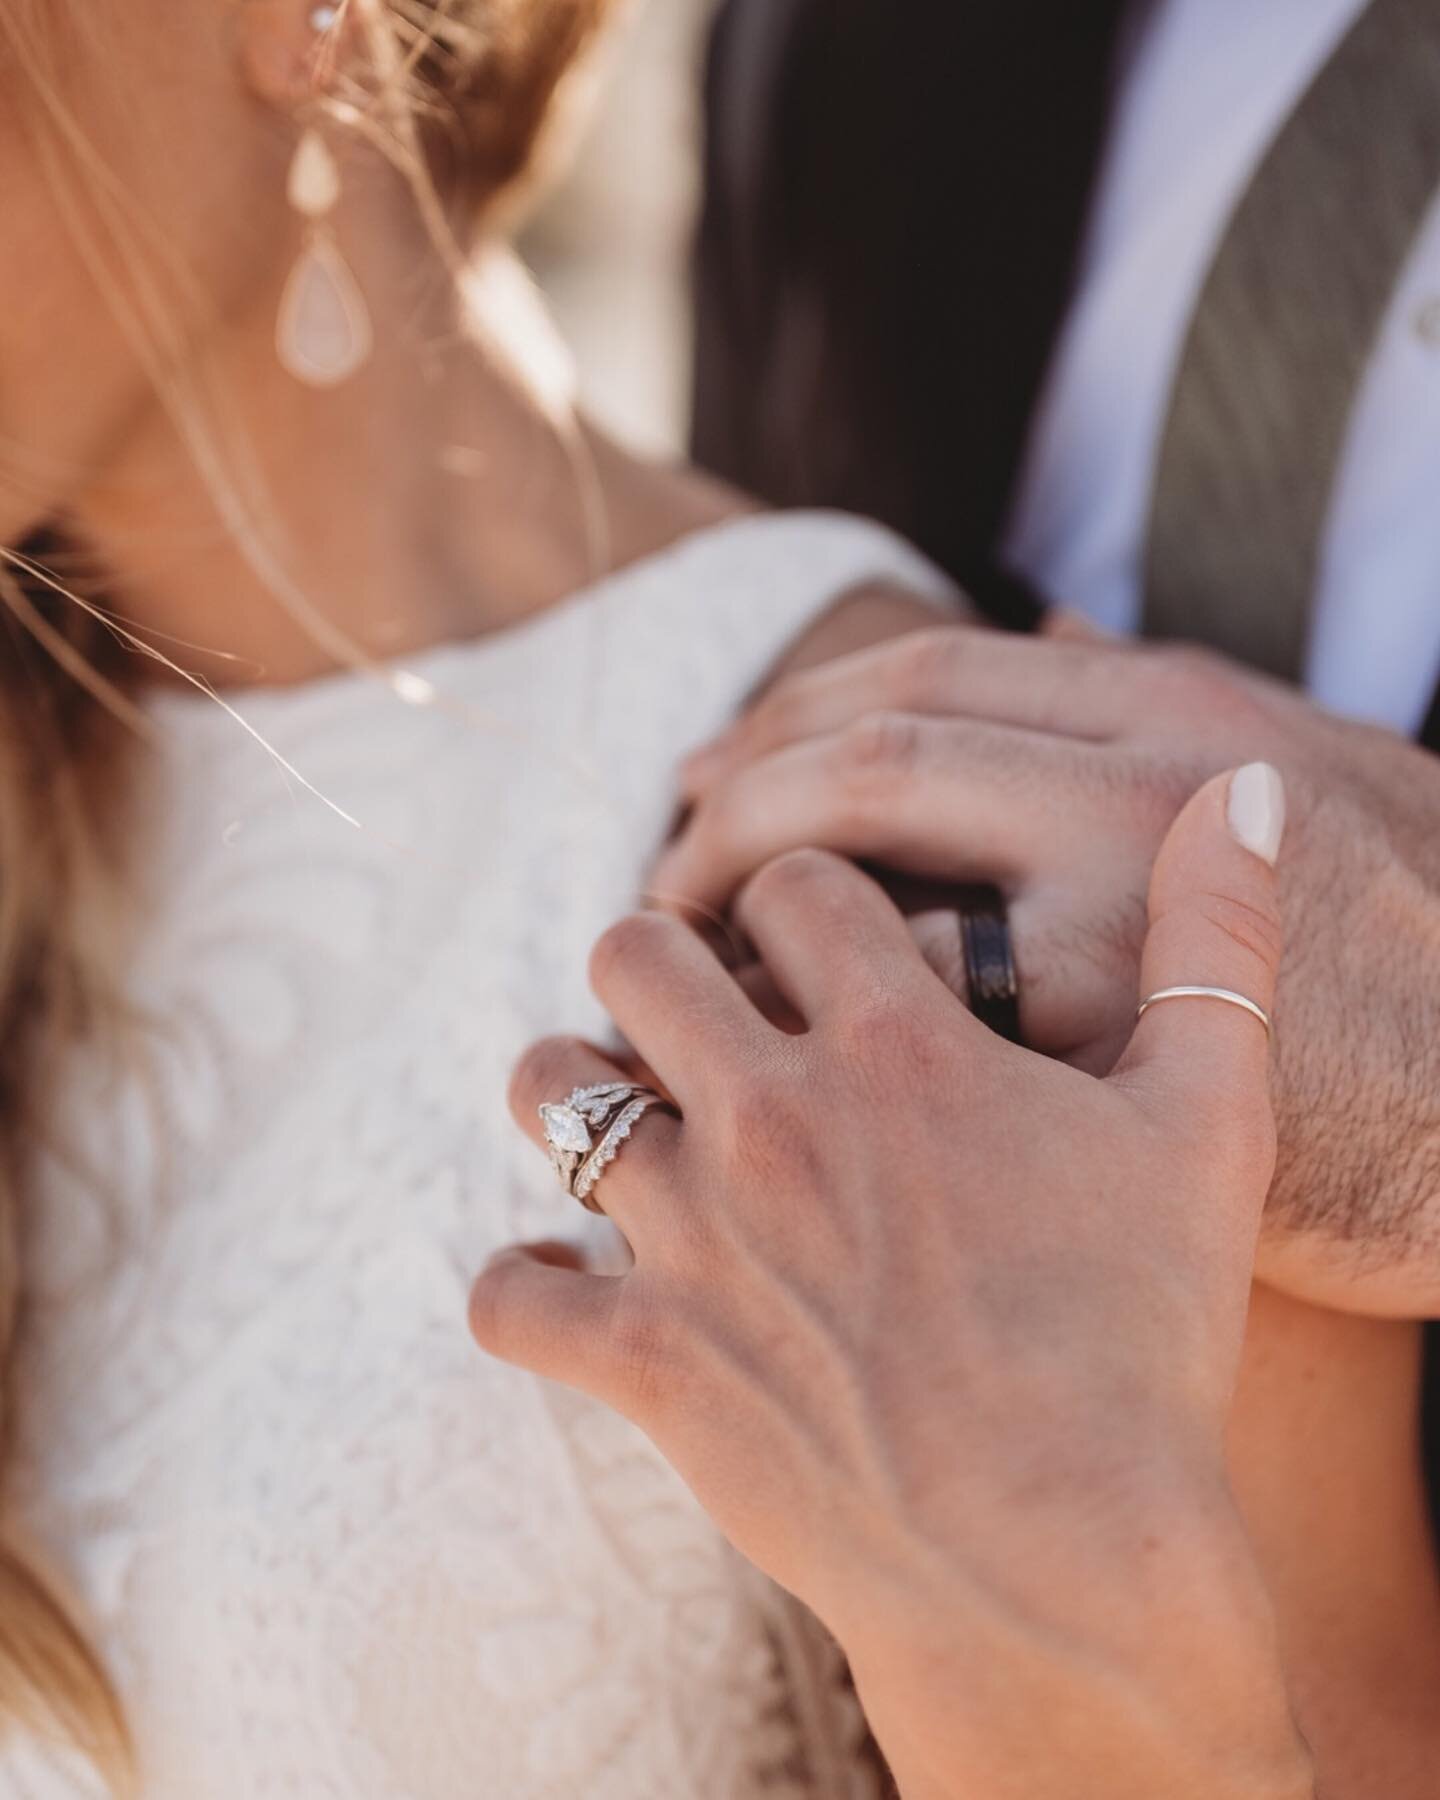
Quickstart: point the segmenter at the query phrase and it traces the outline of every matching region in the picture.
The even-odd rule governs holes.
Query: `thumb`
[[[1279,773],[1266,763],[1253,763],[1207,783],[1182,810],[1160,848],[1149,892],[1149,925],[1141,966],[1141,999],[1179,987],[1212,987],[1242,996],[1269,1014],[1273,1005],[1281,945],[1281,923],[1275,870],[1285,823],[1285,793]],[[1254,1130],[1269,1156],[1272,1136],[1268,1091],[1268,1034],[1262,1021],[1239,1005],[1216,998],[1186,996],[1156,1001],[1143,1012],[1114,1078],[1148,1093],[1189,1135],[1216,1127],[1244,1142]]]

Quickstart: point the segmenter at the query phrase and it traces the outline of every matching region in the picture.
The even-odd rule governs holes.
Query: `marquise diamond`
[[[586,1121],[575,1108],[567,1104],[546,1104],[538,1108],[547,1141],[559,1151],[585,1155],[591,1150],[593,1141]]]

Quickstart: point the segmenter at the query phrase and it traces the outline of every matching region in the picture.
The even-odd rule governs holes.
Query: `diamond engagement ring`
[[[640,1118],[654,1106],[667,1104],[656,1091],[638,1084],[617,1081],[575,1089],[564,1103],[543,1103],[538,1110],[553,1166],[567,1192],[594,1213],[604,1212],[592,1193],[604,1172],[614,1160]]]

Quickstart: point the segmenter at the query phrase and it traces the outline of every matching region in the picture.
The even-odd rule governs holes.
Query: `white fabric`
[[[724,723],[786,643],[841,591],[875,577],[946,596],[931,569],[877,528],[835,515],[748,519],[698,536],[515,631],[409,661],[440,697],[423,710],[354,675],[239,699],[240,712],[301,774],[360,822],[353,830],[295,784],[214,704],[178,694],[152,702],[168,753],[148,765],[129,827],[124,994],[137,1018],[121,1069],[100,1041],[74,1051],[57,1095],[56,1145],[33,1172],[31,1259],[40,1285],[23,1364],[22,1498],[37,1529],[93,1614],[138,1737],[147,1800],[856,1800],[869,1793],[858,1712],[819,1633],[728,1550],[648,1442],[605,1408],[482,1357],[464,1328],[467,1284],[492,1250],[518,1237],[596,1233],[505,1113],[506,1072],[526,1042],[552,1030],[604,1031],[585,978],[592,940],[632,903],[671,813],[676,758]],[[0,1757],[0,1793],[44,1800],[81,1791],[32,1745]]]
[[[1008,546],[1009,559],[1042,589],[1114,631],[1134,628],[1140,605],[1139,581],[1154,462],[1184,337],[1215,249],[1256,165],[1303,92],[1361,9],[1361,0],[1159,0],[1126,74],[1088,234],[1079,287],[1037,412]],[[1422,720],[1440,670],[1440,308],[1440,209],[1431,209],[1395,294],[1352,422],[1322,552],[1307,680],[1327,706],[1411,732]]]

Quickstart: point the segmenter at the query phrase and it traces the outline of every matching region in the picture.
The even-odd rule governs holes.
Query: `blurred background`
[[[699,87],[704,42],[716,0],[630,0],[601,55],[596,102],[566,173],[528,223],[520,245],[577,360],[582,405],[630,446],[654,454],[679,454],[687,440],[690,343],[688,268],[691,230],[698,201]]]

